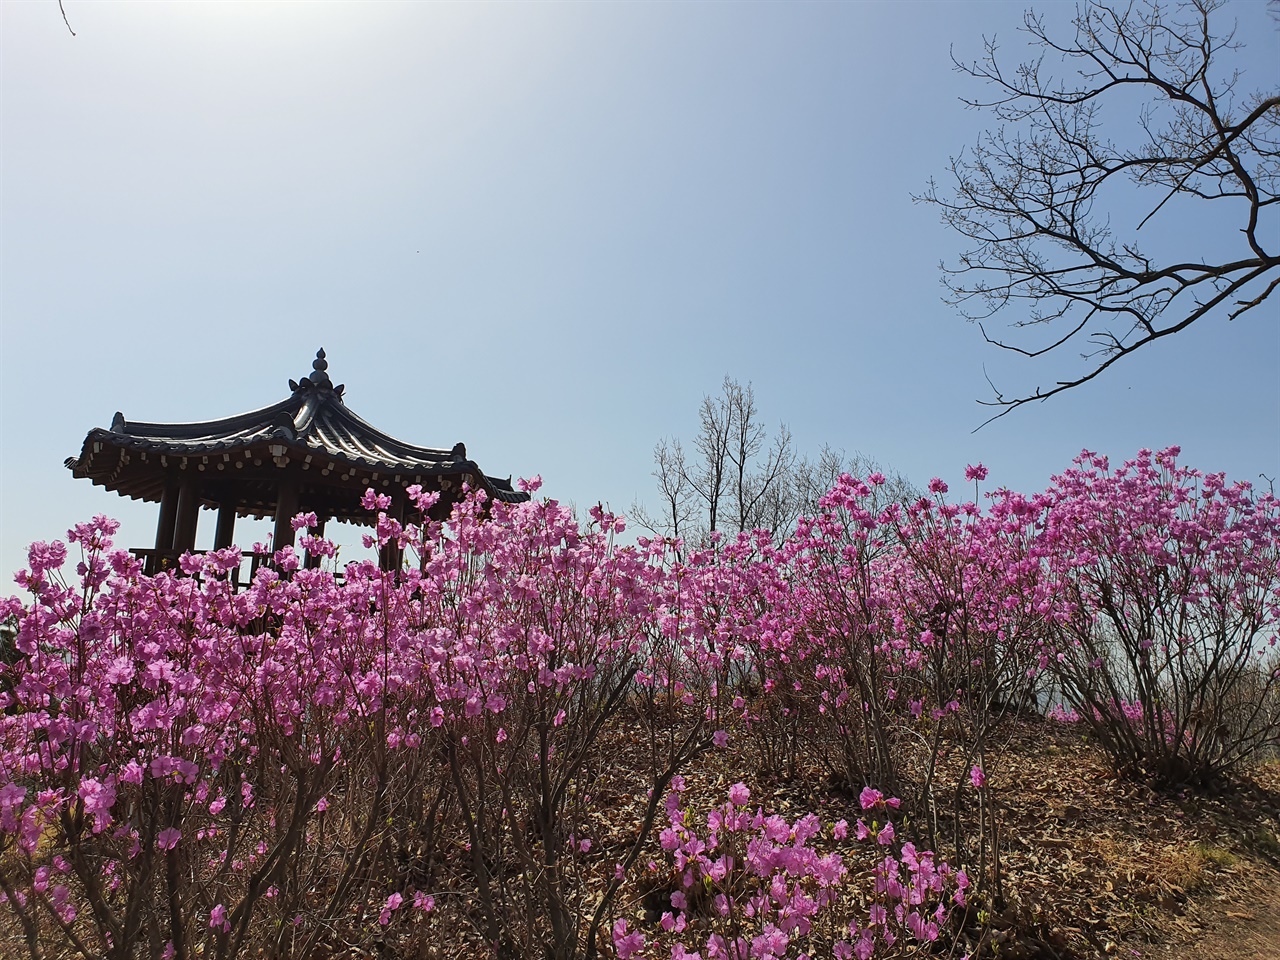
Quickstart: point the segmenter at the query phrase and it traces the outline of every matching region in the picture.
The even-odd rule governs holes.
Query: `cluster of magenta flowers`
[[[866,818],[857,820],[856,840],[882,848],[882,858],[875,864],[869,900],[855,905],[847,894],[846,878],[851,868],[838,850],[818,851],[814,841],[847,841],[850,831],[845,819],[826,828],[812,812],[791,823],[781,816],[749,807],[750,791],[742,782],[731,786],[726,801],[706,814],[704,831],[682,802],[684,783],[679,781],[665,804],[670,825],[661,832],[660,844],[669,857],[674,879],[670,910],[662,913],[659,926],[670,942],[670,960],[778,960],[825,955],[866,960],[913,948],[927,950],[945,934],[953,909],[965,907],[968,875],[936,860],[934,853],[897,839],[892,820],[878,820],[901,803],[872,788],[864,788],[859,801]],[[619,960],[668,955],[647,949],[646,935],[619,919],[611,930]]]
[[[316,517],[298,516],[299,548],[332,561],[317,569],[288,547],[243,590],[233,588],[236,549],[184,557],[180,573],[145,578],[105,517],[73,528],[65,543],[35,543],[17,580],[26,597],[0,601],[0,897],[36,957],[53,941],[85,956],[323,956],[342,944],[463,922],[499,956],[640,956],[648,936],[705,958],[797,956],[816,935],[838,955],[863,957],[957,935],[949,916],[996,882],[998,758],[989,749],[991,731],[1009,705],[1060,702],[1057,715],[1087,724],[1120,768],[1164,777],[1218,776],[1280,742],[1280,507],[1273,496],[1184,467],[1170,449],[1116,467],[1088,452],[1039,495],[997,490],[979,502],[951,502],[941,480],[914,503],[878,503],[879,476],[841,478],[815,515],[779,542],[760,531],[682,551],[661,539],[620,546],[625,521],[597,507],[582,522],[553,499],[506,506],[470,493],[444,522],[399,523],[371,491],[372,545],[397,544],[406,560],[396,572],[364,560],[335,571],[335,546],[308,533]],[[862,793],[863,816],[852,826],[752,809],[740,784],[702,826],[681,803],[681,775],[714,750],[767,772],[818,763]],[[625,893],[658,845],[681,880],[661,929],[646,933],[624,914]],[[596,783],[630,741],[626,788],[643,799],[633,823],[602,827]],[[884,852],[860,902],[852,864],[835,846],[849,838]],[[409,489],[424,518],[436,496]],[[937,835],[941,804],[958,835]],[[928,851],[955,850],[949,867]]]

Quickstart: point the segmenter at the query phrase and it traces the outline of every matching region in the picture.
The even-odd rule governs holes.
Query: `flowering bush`
[[[663,914],[659,925],[671,943],[671,960],[690,960],[704,956],[710,960],[779,960],[824,954],[869,960],[911,943],[923,950],[946,936],[951,909],[966,905],[967,875],[935,860],[934,854],[897,839],[892,821],[874,819],[899,803],[868,787],[862,792],[861,805],[873,824],[858,820],[856,839],[878,850],[869,904],[853,904],[845,878],[849,868],[840,852],[820,853],[812,844],[825,836],[841,842],[848,838],[848,824],[843,820],[827,830],[812,813],[790,823],[780,816],[747,808],[751,792],[740,782],[729,789],[726,802],[707,813],[705,834],[682,804],[679,788],[666,802],[670,826],[661,832],[661,847],[668,853],[675,880],[669,897],[673,909]],[[620,920],[613,927],[614,944],[620,958],[659,955],[644,951],[647,939]]]
[[[1052,715],[1088,725],[1120,768],[1170,779],[1209,779],[1280,745],[1280,503],[1180,466],[1167,450],[1114,470],[1090,453],[1035,497],[998,490],[986,505],[949,502],[941,480],[917,503],[871,507],[879,477],[844,478],[786,541],[751,532],[683,557],[671,541],[616,545],[624,521],[596,507],[585,524],[551,499],[508,506],[469,492],[444,524],[430,520],[436,496],[409,488],[422,522],[397,521],[384,494],[364,498],[376,521],[369,543],[405,566],[349,563],[340,577],[285,548],[240,591],[235,549],[183,557],[179,572],[150,577],[111,543],[115,522],[99,517],[70,531],[67,543],[34,543],[18,582],[27,595],[0,603],[0,899],[33,958],[68,950],[87,957],[329,956],[344,943],[386,942],[438,924],[465,927],[498,958],[644,956],[659,942],[678,956],[782,958],[813,949],[862,958],[952,936],[947,912],[1000,880],[990,731],[1004,709],[1052,694],[1065,702]],[[854,828],[748,810],[748,789],[738,784],[701,825],[683,805],[680,774],[711,750],[770,769],[824,766],[867,811]],[[632,929],[620,904],[656,841],[672,860],[672,908],[657,930]],[[877,852],[865,903],[847,894],[858,870],[842,845],[849,834]],[[308,534],[314,515],[294,521],[308,555],[333,557],[333,545]],[[623,799],[634,813],[626,823],[602,812]],[[605,769],[615,796],[599,796]]]
[[[394,657],[391,633],[377,628],[394,600],[371,568],[351,567],[343,587],[328,573],[297,569],[289,579],[264,569],[249,590],[235,595],[225,575],[240,562],[231,550],[183,560],[186,572],[205,576],[144,578],[128,554],[110,549],[114,522],[99,518],[72,531],[70,540],[82,548],[78,585],[65,585],[53,563],[62,550],[37,544],[20,581],[33,595],[27,606],[9,600],[6,610],[17,619],[16,660],[5,669],[11,684],[0,723],[0,777],[5,800],[0,822],[0,890],[21,923],[34,956],[54,929],[85,956],[127,957],[147,948],[171,956],[234,956],[262,937],[299,956],[321,948],[324,925],[361,924],[366,898],[388,880],[388,818],[401,813],[423,786],[420,735],[399,749],[387,733],[414,721],[413,665]],[[283,550],[276,560],[287,571],[293,557]]]
[[[131,957],[148,944],[177,956],[233,956],[270,942],[294,957],[328,953],[340,931],[392,926],[413,902],[435,904],[419,882],[473,891],[483,934],[501,955],[526,955],[550,945],[569,957],[603,920],[623,877],[592,855],[584,814],[590,781],[603,762],[600,740],[633,709],[638,690],[673,704],[672,742],[637,773],[655,818],[669,777],[713,739],[702,662],[681,651],[683,622],[664,613],[662,552],[612,548],[623,521],[597,510],[589,530],[552,500],[508,508],[475,494],[456,507],[447,535],[438,524],[402,528],[374,494],[378,545],[417,553],[418,563],[396,574],[369,563],[350,564],[341,583],[328,571],[302,568],[288,548],[240,594],[225,576],[239,562],[234,550],[183,559],[184,576],[143,577],[129,554],[111,549],[112,522],[100,518],[71,532],[83,552],[77,585],[61,581],[64,546],[38,543],[20,580],[33,599],[5,601],[18,626],[0,723],[0,891],[24,928],[34,956],[53,928],[86,955]],[[625,873],[648,832],[642,828],[622,859]],[[608,875],[586,895],[591,870]],[[412,490],[425,514],[433,501]]]
[[[975,864],[982,879],[1000,861],[991,848],[997,835],[980,816],[973,819],[968,768],[983,763],[990,730],[1004,709],[1034,700],[1038,646],[1054,610],[1026,518],[1035,514],[1022,498],[1001,490],[987,515],[974,503],[950,504],[942,481],[931,483],[932,496],[875,510],[874,490],[884,479],[875,474],[863,481],[845,475],[822,501],[820,515],[801,520],[793,537],[772,551],[757,549],[755,596],[766,598],[768,610],[755,615],[753,661],[768,694],[752,715],[778,721],[779,704],[809,736],[810,755],[823,757],[853,791],[875,782],[905,799],[912,814],[915,838],[933,848],[941,841],[939,824],[946,820],[958,865]],[[975,482],[985,469],[969,468]]]
[[[1255,497],[1247,483],[1227,484],[1222,474],[1206,474],[1177,464],[1178,447],[1155,454],[1145,450],[1113,472],[1105,458],[1086,452],[1075,461],[1076,466],[1057,477],[1043,499],[1040,540],[1054,592],[1061,598],[1047,665],[1067,701],[1121,768],[1148,773],[1167,782],[1204,781],[1217,777],[1261,751],[1280,745],[1280,665],[1275,653],[1280,607],[1280,505],[1271,494]]]

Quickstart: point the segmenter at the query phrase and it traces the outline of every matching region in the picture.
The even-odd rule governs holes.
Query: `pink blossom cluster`
[[[618,926],[619,900],[649,841],[659,833],[684,891],[663,932],[702,956],[786,957],[817,930],[834,951],[889,950],[889,935],[921,943],[945,933],[945,912],[994,876],[999,765],[987,747],[1002,713],[1052,701],[1088,727],[1122,770],[1171,779],[1217,776],[1280,743],[1280,505],[1273,496],[1180,466],[1174,448],[1120,466],[1090,453],[1031,497],[1001,489],[976,502],[951,502],[941,480],[914,502],[875,506],[880,476],[841,478],[814,515],[779,543],[759,530],[686,552],[661,539],[619,547],[625,521],[596,506],[583,523],[554,499],[509,506],[469,492],[445,523],[397,521],[384,494],[369,492],[374,544],[406,558],[399,571],[364,562],[317,569],[288,547],[243,590],[233,588],[236,549],[184,556],[179,573],[145,578],[134,558],[110,544],[117,525],[101,516],[70,531],[67,542],[34,543],[17,581],[27,596],[0,601],[4,638],[0,685],[0,895],[35,956],[52,936],[90,955],[127,958],[138,944],[171,945],[175,956],[239,956],[269,949],[303,957],[428,923],[463,902],[484,940],[514,954],[576,956],[611,938],[619,955],[639,955],[646,932]],[[712,749],[774,772],[815,761],[836,772],[871,813],[831,831],[885,850],[868,914],[838,904],[835,890],[848,870],[816,820],[749,812],[743,785],[696,830],[678,800],[681,773]],[[632,775],[640,820],[602,837],[596,783],[622,741],[644,744]],[[973,859],[943,870],[929,812],[946,803]],[[296,518],[302,549],[332,559],[332,545],[307,533],[317,518]],[[425,519],[437,496],[412,487],[406,492]],[[716,932],[686,943],[692,912]],[[976,485],[987,476],[980,464],[965,472]]]
[[[591,848],[565,808],[580,812],[603,730],[637,694],[673,703],[687,718],[688,740],[652,774],[658,787],[710,739],[706,685],[677,637],[665,634],[664,549],[613,548],[624,521],[597,509],[587,529],[554,500],[509,507],[474,494],[458,505],[448,525],[404,525],[378,512],[378,541],[394,540],[415,558],[407,570],[386,571],[369,562],[349,564],[342,575],[304,567],[289,547],[241,593],[227,579],[240,560],[234,549],[184,557],[181,575],[142,576],[137,561],[110,545],[115,523],[101,517],[70,532],[82,554],[75,581],[63,581],[64,544],[35,544],[19,581],[30,598],[4,600],[0,618],[12,623],[14,656],[0,674],[0,851],[11,866],[0,879],[0,894],[37,947],[51,922],[92,954],[127,956],[141,942],[173,943],[178,955],[234,955],[250,948],[261,928],[279,929],[292,955],[323,954],[336,930],[395,926],[409,900],[434,906],[434,890],[417,888],[404,856],[436,810],[452,810],[445,844],[466,844],[482,863],[523,835],[533,811],[546,821],[546,840],[529,857],[563,866],[565,885],[533,912],[585,910],[573,893]],[[437,880],[446,888],[470,881],[490,904],[494,940],[514,911],[491,896],[507,877],[477,875],[455,863]],[[66,882],[48,885],[43,878],[55,862]],[[435,498],[410,490],[425,511]]]
[[[660,835],[662,849],[668,853],[675,884],[670,896],[672,910],[663,913],[659,924],[673,960],[780,960],[827,953],[843,960],[887,956],[900,941],[927,947],[946,935],[951,909],[965,906],[969,878],[910,842],[898,843],[892,821],[881,822],[873,817],[900,803],[869,787],[862,790],[861,805],[873,823],[858,820],[857,839],[884,849],[873,870],[872,898],[865,911],[851,903],[847,860],[837,851],[820,852],[813,843],[829,838],[842,842],[849,834],[845,820],[827,830],[813,813],[790,822],[778,815],[749,809],[750,791],[742,782],[729,788],[727,801],[707,813],[703,831],[682,803],[681,783],[666,802],[669,825]],[[645,957],[646,936],[621,919],[611,929],[619,958]]]

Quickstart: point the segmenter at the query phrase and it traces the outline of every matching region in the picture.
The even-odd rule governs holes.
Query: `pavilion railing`
[[[144,575],[153,576],[166,571],[181,572],[179,561],[183,554],[189,552],[196,555],[201,555],[207,552],[203,550],[184,551],[171,549],[131,548],[129,552],[142,561]],[[230,578],[234,590],[239,590],[251,584],[261,566],[274,566],[271,553],[247,551],[242,554],[241,566],[230,571]]]

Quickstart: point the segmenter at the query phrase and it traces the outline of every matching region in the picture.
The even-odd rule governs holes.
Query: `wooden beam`
[[[379,556],[380,567],[385,570],[392,571],[398,571],[402,563],[403,552],[397,543],[392,542],[380,549]],[[388,516],[397,520],[403,525],[406,512],[407,498],[402,490],[391,493],[392,503],[387,512]]]
[[[170,550],[174,540],[174,534],[177,511],[179,486],[175,480],[170,479],[165,482],[159,513],[155,546],[156,550]]]
[[[236,516],[234,504],[225,500],[219,507],[214,547],[215,550],[223,549],[232,545],[234,538],[234,527]]]
[[[320,514],[316,525],[311,531],[311,535],[319,538],[323,538],[326,524],[328,519],[324,514]],[[306,556],[305,567],[314,569],[320,567],[322,559],[320,555],[312,555],[309,550]]]
[[[171,548],[178,551],[189,551],[195,548],[199,509],[199,499],[195,483],[192,479],[184,477],[180,482],[178,493],[175,526]]]
[[[291,523],[292,519],[299,511],[299,486],[298,479],[292,475],[281,478],[278,492],[273,541],[273,550],[278,550],[287,545],[293,545],[295,534]]]

